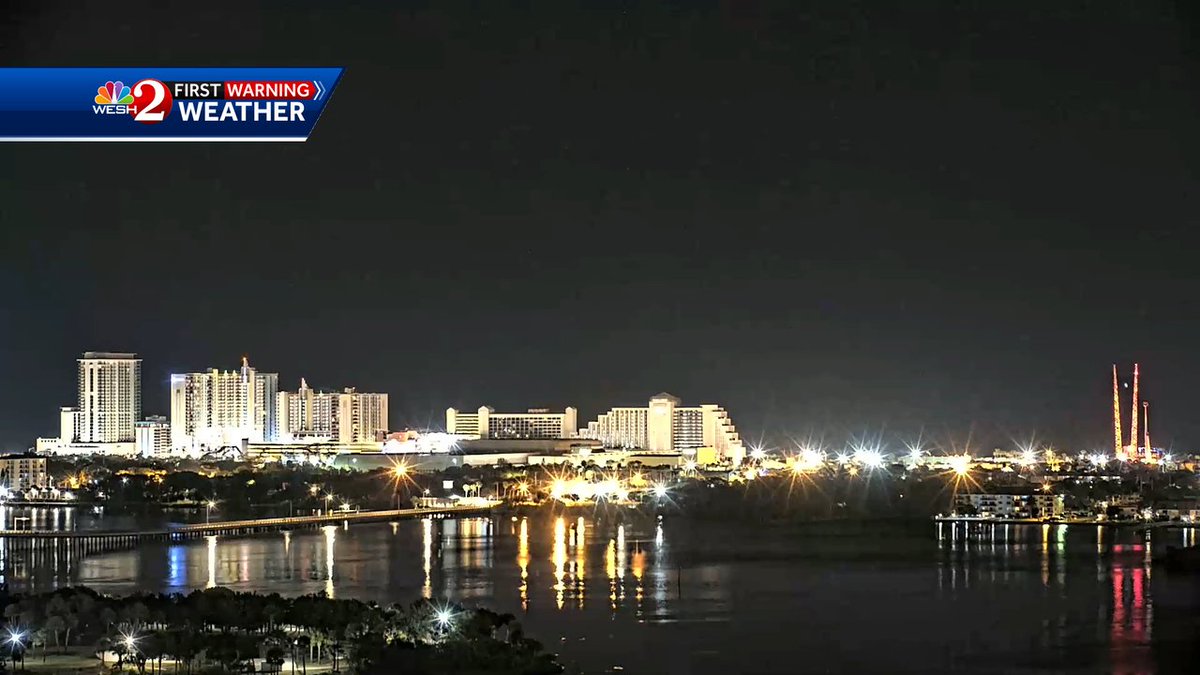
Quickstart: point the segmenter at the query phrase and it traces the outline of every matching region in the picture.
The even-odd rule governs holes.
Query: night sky
[[[726,406],[745,437],[776,442],[812,434],[833,442],[860,435],[974,443],[981,450],[1031,435],[1077,449],[1111,447],[1110,366],[1140,360],[1156,443],[1186,451],[1200,443],[1200,257],[1197,253],[1197,50],[1194,12],[1186,2],[980,2],[947,9],[921,3],[827,2],[803,11],[790,2],[658,3],[467,2],[412,5],[292,1],[273,3],[94,3],[19,2],[1,21],[0,64],[55,66],[321,65],[348,68],[308,143],[300,144],[14,144],[1,147],[0,226],[0,449],[19,450],[57,432],[57,406],[75,404],[75,359],[85,350],[137,351],[144,359],[144,413],[167,413],[167,374],[237,365],[242,354],[293,390],[303,375],[313,386],[390,392],[392,427],[442,425],[445,407],[578,407],[584,420],[614,405],[642,405],[656,391]]]

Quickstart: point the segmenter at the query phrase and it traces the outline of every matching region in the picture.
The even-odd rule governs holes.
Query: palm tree
[[[106,632],[111,632],[113,626],[116,622],[118,618],[117,612],[110,606],[105,606],[100,613],[100,617],[105,626]]]
[[[60,646],[59,636],[67,627],[66,622],[61,616],[55,615],[49,616],[44,625],[44,630],[49,631],[54,637],[55,647]]]
[[[102,667],[106,665],[106,656],[112,645],[112,640],[107,636],[101,636],[98,641],[96,647],[100,657]]]
[[[5,607],[4,612],[4,616],[7,622],[11,625],[18,625],[20,622],[20,617],[22,613],[22,609],[19,603],[14,602]]]
[[[31,647],[36,648],[41,647],[44,664],[46,662],[47,654],[47,644],[48,642],[45,628],[41,628],[31,633],[30,639]]]
[[[309,652],[311,648],[311,639],[306,635],[302,635],[296,639],[297,649],[300,655],[302,675],[307,675],[307,671],[306,669]]]

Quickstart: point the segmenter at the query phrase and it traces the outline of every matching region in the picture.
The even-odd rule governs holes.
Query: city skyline
[[[452,406],[426,424],[406,422],[388,427],[390,393],[359,392],[357,387],[326,388],[310,386],[304,376],[299,377],[299,390],[294,392],[279,384],[279,373],[260,372],[249,364],[249,357],[243,353],[240,371],[210,367],[202,371],[169,374],[167,415],[145,411],[140,407],[144,384],[140,380],[143,361],[136,352],[86,352],[78,360],[77,387],[82,405],[86,371],[115,359],[134,364],[135,382],[125,384],[137,392],[135,426],[163,419],[170,430],[172,449],[237,445],[226,436],[249,439],[252,443],[287,443],[307,437],[345,444],[369,443],[374,436],[387,431],[414,429],[455,433],[453,419],[465,415],[475,424],[476,407],[460,410]],[[731,451],[719,450],[717,455],[742,457],[751,449],[777,450],[787,454],[806,448],[837,449],[870,448],[899,457],[915,450],[953,455],[985,453],[993,449],[1020,450],[1043,447],[1095,457],[1104,455],[1103,446],[1072,446],[1035,432],[1011,435],[995,443],[979,441],[973,428],[961,435],[951,431],[941,435],[922,427],[916,434],[867,428],[839,433],[822,430],[749,436],[735,428],[725,407],[713,404],[679,408],[681,400],[665,391],[650,397],[650,407],[630,407],[622,402],[581,416],[576,406],[565,406],[565,416],[539,404],[522,403],[508,410],[501,405],[499,416],[544,418],[576,431],[560,436],[604,440],[607,447],[655,450],[674,444],[654,440],[646,430],[647,417],[658,401],[705,418],[704,429],[729,425],[730,441],[717,441],[725,432],[705,432],[716,445],[732,442]],[[196,413],[190,413],[193,381],[197,377],[204,381],[203,390],[226,391],[221,397],[241,402],[245,419],[231,426],[222,417],[207,433],[216,433],[222,440],[216,444],[191,439],[195,431],[185,431]],[[80,433],[86,416],[83,405],[59,408],[60,439],[72,427],[74,440],[81,443],[116,442],[117,435],[107,440],[88,440]],[[640,410],[642,445],[619,442],[640,423],[627,421],[609,431],[607,419],[619,414],[622,420]],[[378,424],[374,432],[358,428],[361,413]],[[338,419],[353,420],[354,431],[338,434]],[[1116,388],[1130,384],[1119,378],[1113,365],[1113,397],[1122,396]],[[314,423],[314,410],[320,410],[316,417],[332,415],[334,420]],[[132,425],[128,435],[119,435],[122,443],[133,443]],[[1188,452],[1169,445],[1155,444],[1166,451]],[[241,380],[245,391],[238,397],[233,388]],[[38,445],[56,440],[39,434]],[[209,403],[209,417],[220,412]],[[489,402],[477,408],[496,410]],[[25,448],[4,451],[23,452]]]
[[[146,411],[163,411],[166,376],[249,352],[267,369],[300,373],[315,385],[389,392],[396,424],[428,425],[449,405],[575,405],[586,415],[666,389],[688,401],[719,397],[748,437],[826,434],[970,435],[986,446],[1034,432],[1067,445],[1111,447],[1106,367],[1141,363],[1158,444],[1190,448],[1200,441],[1198,284],[1192,269],[1196,186],[1187,159],[1200,130],[1188,83],[1196,65],[1176,12],[1132,5],[1096,10],[1071,5],[1033,15],[1020,6],[944,7],[930,13],[835,4],[810,12],[766,3],[628,7],[621,16],[555,3],[533,10],[317,6],[304,13],[266,6],[239,20],[245,48],[218,54],[211,45],[228,40],[229,15],[215,4],[120,11],[38,3],[13,12],[28,27],[0,42],[7,65],[142,64],[180,65],[335,64],[347,69],[315,133],[306,144],[13,144],[6,149],[16,170],[0,188],[0,285],[10,292],[1,306],[0,446],[17,450],[50,427],[73,375],[58,362],[89,346],[135,350],[145,358]],[[102,171],[115,160],[154,171]],[[97,41],[105,33],[139,39]]]

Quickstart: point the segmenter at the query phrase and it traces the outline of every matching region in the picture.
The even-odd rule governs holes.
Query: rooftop
[[[88,351],[83,354],[83,359],[127,360],[139,360],[135,353],[111,352]]]

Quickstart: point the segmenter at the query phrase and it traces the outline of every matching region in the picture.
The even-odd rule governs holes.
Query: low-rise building
[[[47,470],[47,459],[33,454],[17,454],[0,456],[0,486],[13,493],[24,493],[31,489],[49,487],[50,482]]]
[[[1185,522],[1200,522],[1200,502],[1193,500],[1174,500],[1156,502],[1152,508],[1154,520],[1177,520]]]
[[[1064,508],[1063,495],[1045,494],[964,493],[955,496],[955,509],[956,513],[1001,518],[1042,518],[1062,515]]]
[[[446,431],[450,434],[472,440],[554,440],[575,438],[578,433],[576,408],[568,407],[561,413],[553,412],[546,408],[534,408],[522,413],[498,412],[485,405],[473,412],[461,411],[449,407],[446,412]]]

